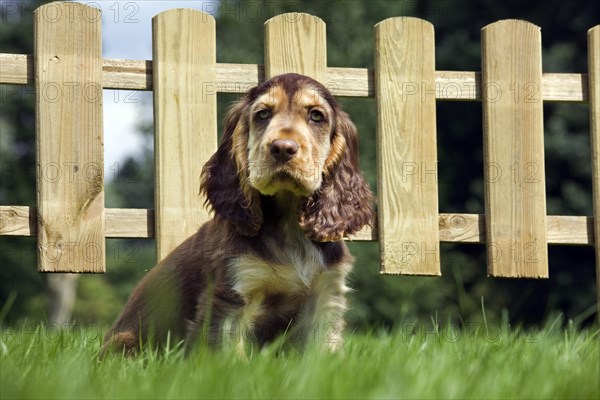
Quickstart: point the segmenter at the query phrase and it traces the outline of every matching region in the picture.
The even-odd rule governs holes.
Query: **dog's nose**
[[[272,142],[270,146],[270,153],[276,160],[281,162],[285,162],[291,159],[298,152],[299,146],[294,140],[284,139],[280,139]]]

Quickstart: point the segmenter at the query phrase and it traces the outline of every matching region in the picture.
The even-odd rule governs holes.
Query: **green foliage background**
[[[550,0],[538,2],[475,0],[421,1],[359,0],[337,1],[225,1],[217,3],[217,62],[263,64],[263,22],[273,16],[288,11],[300,11],[319,16],[327,23],[328,66],[373,68],[373,26],[384,19],[397,16],[414,16],[426,19],[434,24],[436,33],[436,70],[480,71],[480,29],[489,23],[508,18],[525,19],[542,27],[543,72],[587,72],[586,30],[600,22],[599,2]],[[356,290],[351,296],[350,324],[357,329],[396,325],[406,321],[437,319],[444,321],[472,322],[480,319],[483,301],[488,320],[504,318],[516,323],[537,324],[559,311],[579,323],[592,323],[595,309],[594,252],[592,247],[550,247],[550,279],[542,281],[487,279],[485,246],[442,244],[442,278],[381,276],[378,272],[378,243],[350,243],[357,264],[350,283]],[[544,112],[548,214],[573,215],[592,215],[588,104],[545,103]],[[440,212],[484,213],[481,103],[477,102],[437,102]],[[2,86],[0,102],[0,205],[35,205],[34,99],[31,88]],[[110,323],[117,315],[133,285],[154,263],[153,241],[108,240],[108,273],[102,276],[82,276],[74,315],[78,322]],[[35,239],[0,237],[0,301],[3,305],[12,294],[18,295],[6,319],[11,322],[44,319],[45,296],[45,277],[36,272]],[[126,160],[120,165],[118,178],[107,180],[107,207],[153,207],[152,127],[141,126],[139,132],[147,137],[148,145],[141,156]],[[361,164],[371,184],[375,189],[375,103],[373,99],[341,98],[341,102],[358,126],[361,143]],[[32,53],[32,35],[31,18],[22,18],[18,24],[0,23],[0,53]],[[223,95],[218,97],[220,117],[237,95]]]

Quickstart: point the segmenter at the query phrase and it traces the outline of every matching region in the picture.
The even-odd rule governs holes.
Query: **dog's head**
[[[226,117],[224,134],[217,151],[203,168],[201,189],[217,217],[231,222],[242,235],[255,236],[260,229],[263,219],[260,196],[272,196],[284,190],[302,199],[298,211],[298,221],[308,237],[317,241],[336,241],[359,230],[372,222],[372,195],[358,167],[358,139],[355,126],[327,89],[315,80],[299,74],[283,74],[275,77],[248,91],[244,97],[232,106]]]

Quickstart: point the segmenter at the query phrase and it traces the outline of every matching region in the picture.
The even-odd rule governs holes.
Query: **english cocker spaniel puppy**
[[[244,353],[247,342],[263,346],[283,333],[285,340],[302,348],[312,343],[334,349],[341,347],[347,287],[345,281],[354,261],[342,239],[372,223],[372,194],[358,167],[358,139],[355,126],[328,90],[314,79],[297,74],[283,74],[275,77],[249,90],[227,113],[223,137],[217,151],[203,168],[201,190],[214,214],[214,219],[206,223],[147,274],[134,290],[121,314],[105,338],[101,355],[112,349],[129,354],[136,352],[142,343],[164,344],[168,337],[173,341],[184,340],[187,349],[200,342],[214,345],[228,342]]]

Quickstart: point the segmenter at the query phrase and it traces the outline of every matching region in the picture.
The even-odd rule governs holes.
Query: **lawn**
[[[178,347],[157,355],[149,351],[136,358],[109,357],[101,362],[97,361],[96,354],[100,344],[100,330],[90,327],[60,333],[46,327],[30,330],[5,328],[0,333],[0,399],[23,398],[310,398],[494,398],[499,399],[522,398],[573,398],[598,399],[600,395],[600,360],[599,331],[551,328],[528,332],[496,326],[466,326],[460,330],[453,325],[433,327],[429,324],[406,323],[392,333],[348,334],[342,351],[334,354],[310,349],[302,355],[293,352],[281,353],[275,346],[249,354],[248,360],[239,359],[231,350],[199,351],[185,358]]]

